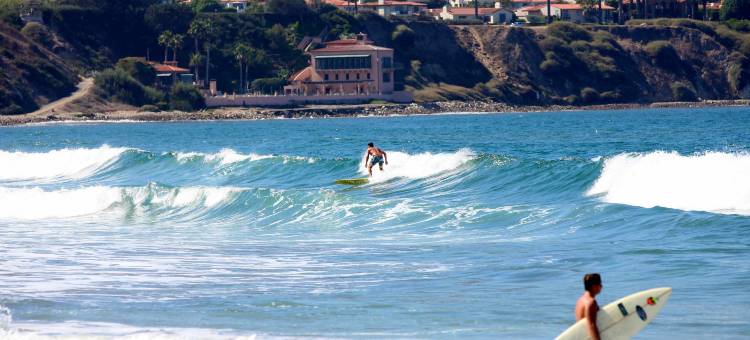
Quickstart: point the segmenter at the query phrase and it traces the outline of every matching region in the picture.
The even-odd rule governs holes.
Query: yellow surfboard
[[[366,184],[369,182],[369,178],[354,178],[350,179],[339,179],[335,181],[336,184],[347,185],[355,185],[353,186]]]

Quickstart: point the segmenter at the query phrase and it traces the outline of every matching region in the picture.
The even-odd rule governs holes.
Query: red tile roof
[[[563,10],[581,10],[584,8],[579,4],[551,4],[551,7],[557,8]],[[610,6],[603,4],[602,5],[602,10],[614,10],[614,8]],[[594,5],[594,8],[598,8],[598,6]]]
[[[420,2],[408,1],[385,0],[383,5],[377,2],[361,3],[356,5],[359,7],[373,7],[396,6],[414,6],[425,7],[428,5]],[[323,2],[337,7],[354,7],[354,2],[348,2],[344,0],[323,0]]]
[[[531,6],[528,6],[520,8],[516,11],[522,11],[529,12],[535,11],[539,11],[543,10],[541,9],[546,7],[546,5],[535,5]]]
[[[466,16],[467,15],[475,15],[475,9],[468,7],[454,7],[452,8],[448,8],[448,12],[454,15]],[[503,9],[497,8],[478,8],[479,15],[491,15],[497,13]]]
[[[152,63],[151,65],[157,73],[188,73],[191,71],[188,69],[182,68],[175,66],[163,64],[156,63]]]

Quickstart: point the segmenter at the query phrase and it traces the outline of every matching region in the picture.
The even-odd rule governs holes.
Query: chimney
[[[497,9],[502,8],[501,3],[499,2],[495,2],[495,6],[493,6]]]

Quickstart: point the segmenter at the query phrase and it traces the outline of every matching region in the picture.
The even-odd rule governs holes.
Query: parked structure
[[[309,66],[293,74],[289,79],[291,84],[284,87],[284,94],[291,95],[316,96],[321,95],[348,95],[391,94],[394,90],[394,78],[393,49],[377,46],[364,34],[360,33],[355,38],[332,41],[327,43],[325,47],[309,51],[311,62]]]

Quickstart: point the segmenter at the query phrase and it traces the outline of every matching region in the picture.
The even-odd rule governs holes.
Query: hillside
[[[433,27],[418,24],[409,26],[416,32],[417,55],[430,56],[414,58],[420,62],[408,61],[412,66],[406,82],[418,100],[458,99],[479,97],[522,104],[548,104],[559,103],[578,104],[667,101],[701,99],[725,99],[750,98],[750,61],[735,42],[708,26],[706,30],[676,25],[580,26],[565,24],[555,24],[546,29],[515,28],[496,26],[454,26],[438,40],[433,38]],[[748,38],[746,33],[731,32],[736,39]],[[473,64],[458,55],[463,54],[480,65]],[[449,75],[443,70],[449,70],[455,75]]]
[[[76,72],[69,67],[64,60],[50,50],[46,46],[33,41],[14,28],[0,22],[0,76],[0,114],[15,114],[33,111],[46,103],[66,95],[75,90],[78,79]]]
[[[448,26],[438,22],[385,19],[371,13],[352,15],[330,6],[312,9],[299,0],[270,0],[265,7],[255,7],[242,14],[225,12],[197,12],[186,6],[147,0],[130,1],[121,6],[116,2],[67,0],[53,2],[42,10],[47,25],[30,24],[25,26],[16,19],[0,25],[0,114],[31,112],[48,102],[71,94],[80,75],[105,70],[124,57],[151,55],[152,59],[160,60],[166,48],[158,43],[160,33],[169,31],[182,36],[181,45],[168,51],[182,67],[199,66],[199,77],[204,69],[206,47],[211,47],[211,78],[216,79],[220,90],[232,93],[256,80],[268,84],[277,84],[309,61],[296,46],[306,37],[323,33],[328,41],[356,32],[365,32],[379,45],[396,49],[396,86],[414,93],[416,101],[471,100],[494,101],[525,105],[635,103],[708,99],[750,98],[750,25],[746,22],[710,23],[688,20],[630,21],[629,25],[590,26],[556,23],[548,27],[514,28],[503,26]],[[111,99],[99,97],[78,102],[77,109],[88,112],[123,106],[104,102]],[[198,21],[211,23],[210,32],[197,37],[191,34],[189,28]],[[237,62],[238,45],[249,52],[242,66]],[[241,66],[243,71],[243,85],[238,80]]]

